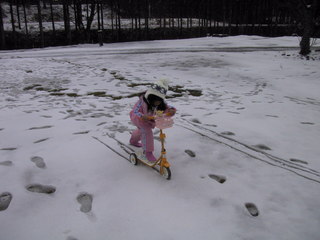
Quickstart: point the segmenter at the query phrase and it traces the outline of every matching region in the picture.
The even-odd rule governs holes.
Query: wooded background
[[[309,49],[306,49],[305,55],[310,52],[310,37],[320,37],[320,7],[319,0],[46,0],[42,1],[34,0],[12,0],[8,1],[1,1],[0,14],[0,49],[30,48],[85,43],[89,43],[142,40],[165,39],[196,37],[211,35],[219,36],[245,34],[250,35],[272,36],[295,35],[301,36],[301,44],[309,45]]]

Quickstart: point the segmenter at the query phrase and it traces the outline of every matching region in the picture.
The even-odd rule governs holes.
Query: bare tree
[[[13,40],[14,48],[18,47],[17,46],[17,39],[16,35],[15,22],[13,11],[13,0],[11,0],[9,4],[10,4],[10,12],[12,27]]]
[[[25,26],[25,30],[27,37],[29,33],[28,28],[27,18],[26,7],[26,0],[23,0],[23,4],[22,2],[23,8],[24,18]]]
[[[87,1],[87,8],[86,25],[86,38],[87,42],[90,42],[91,38],[90,29],[91,31],[92,22],[93,22],[96,11],[96,4],[92,3],[90,5]]]
[[[40,1],[37,2],[38,18],[39,23],[40,37],[40,45],[43,49],[44,45],[44,35],[43,31],[42,16]]]
[[[64,0],[63,3],[63,9],[64,23],[64,27],[67,37],[68,44],[71,44],[72,41],[71,36],[71,30],[70,21],[69,4],[69,0]]]
[[[49,5],[50,3],[50,11],[51,15],[52,27],[53,34],[55,35],[55,29],[54,18],[53,9],[52,0],[50,0]]]
[[[87,19],[86,30],[89,31],[90,31],[92,23],[94,19],[96,8],[96,4],[92,3],[89,5],[91,6],[87,5]]]
[[[1,49],[5,49],[6,45],[5,40],[5,36],[3,22],[3,20],[2,7],[0,2],[0,35],[1,45]]]
[[[298,27],[298,29],[302,29],[302,34],[301,32],[302,37],[300,43],[300,54],[303,55],[308,55],[311,51],[311,47],[310,40],[312,36],[314,28],[316,17],[316,13],[317,9],[319,6],[318,0],[291,0],[287,2],[287,7],[289,12],[291,12],[291,16]]]
[[[317,7],[318,1],[319,0],[301,0],[302,4],[302,8],[303,18],[302,22],[303,26],[303,34],[302,38],[300,42],[300,54],[303,55],[307,55],[311,52],[310,47],[310,39],[312,35],[314,27],[315,21],[315,15]]]
[[[19,8],[19,1],[16,1],[16,12],[18,13],[16,13],[18,24],[18,28],[21,29],[20,13]]]

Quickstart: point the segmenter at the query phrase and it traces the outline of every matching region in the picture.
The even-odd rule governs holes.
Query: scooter
[[[158,111],[155,117],[150,117],[150,120],[155,120],[156,125],[157,126],[155,127],[160,129],[160,134],[159,134],[161,145],[161,152],[160,156],[157,161],[153,162],[149,162],[144,156],[143,152],[138,150],[130,154],[130,161],[133,165],[137,165],[139,161],[140,162],[151,168],[160,168],[159,171],[160,175],[164,177],[165,179],[170,180],[171,176],[170,164],[167,160],[166,155],[166,150],[164,145],[166,136],[163,132],[163,129],[169,128],[173,126],[173,120],[170,115],[163,114],[163,112]]]

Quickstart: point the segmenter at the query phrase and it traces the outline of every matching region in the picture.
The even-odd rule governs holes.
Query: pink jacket
[[[142,95],[134,106],[131,112],[130,113],[130,118],[133,123],[138,127],[149,127],[154,128],[155,126],[155,122],[152,120],[151,120],[147,122],[143,121],[141,118],[143,115],[154,116],[154,112],[148,111],[148,107],[146,102],[143,99],[143,95]],[[166,109],[174,108],[175,107],[168,106],[166,103]]]

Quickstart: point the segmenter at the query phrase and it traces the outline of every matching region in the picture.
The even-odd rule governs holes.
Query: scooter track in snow
[[[97,141],[101,143],[115,153],[121,157],[127,160],[128,161],[130,161],[127,157],[123,155],[112,147],[104,142],[98,138],[94,136],[91,137],[97,140]]]
[[[308,168],[281,158],[272,155],[263,151],[258,150],[241,142],[231,138],[222,135],[212,130],[206,128],[197,124],[191,122],[185,119],[179,119],[182,124],[176,123],[175,125],[183,128],[198,134],[209,139],[219,143],[227,146],[248,156],[252,158],[266,163],[273,166],[281,168],[296,174],[297,175],[318,183],[320,183],[320,173],[314,169]],[[261,154],[268,159],[266,159],[255,155],[254,156],[254,152]],[[245,150],[240,149],[239,147],[234,145],[234,144],[245,147]],[[216,137],[209,136],[208,132],[213,133]],[[200,131],[205,130],[205,133]],[[253,151],[250,153],[248,150]],[[227,140],[228,142],[222,141]]]
[[[301,165],[294,163],[288,161],[272,155],[268,153],[255,149],[249,146],[234,139],[229,138],[218,133],[214,131],[198,125],[189,121],[184,119],[179,119],[183,124],[176,123],[175,125],[183,128],[188,130],[221,144],[225,145],[254,159],[261,161],[270,165],[284,169],[304,178],[315,182],[320,183],[318,179],[320,176],[319,172]],[[125,144],[111,135],[107,134],[108,137],[117,142],[121,149],[128,154],[134,152],[134,149]],[[104,145],[112,151],[126,160],[130,162],[130,159],[106,143],[100,140],[99,138],[93,136],[91,137],[95,139]],[[245,150],[242,150],[238,147],[231,144],[234,143],[241,146],[246,148],[247,150],[254,151],[251,153]],[[258,153],[268,158],[269,159],[264,159],[261,157],[254,155],[254,152]],[[209,132],[222,139],[215,138],[208,135],[208,131]],[[223,139],[225,139],[230,142],[224,142]],[[191,127],[186,126],[186,124],[191,125]],[[201,130],[205,130],[205,133],[201,132]],[[152,168],[156,171],[159,169]]]
[[[108,134],[107,135],[108,137],[113,140],[117,142],[118,146],[125,152],[130,155],[130,154],[135,152],[135,150],[126,144],[122,142],[114,137]],[[97,140],[97,141],[101,143],[112,151],[126,160],[130,162],[130,159],[127,157],[123,155],[123,154],[116,150],[112,147],[98,138],[94,136],[91,137]],[[158,169],[154,167],[150,167],[154,170],[159,173],[160,173],[159,169]]]

